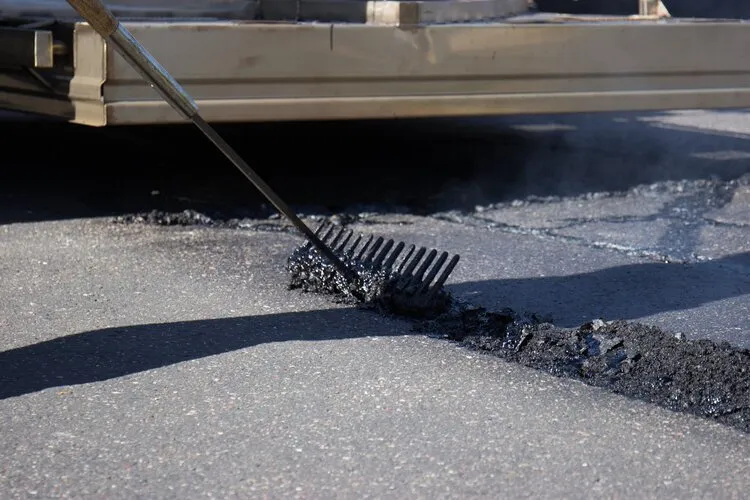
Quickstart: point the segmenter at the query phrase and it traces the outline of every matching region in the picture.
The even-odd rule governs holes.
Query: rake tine
[[[329,244],[330,247],[335,248],[339,241],[343,235],[347,230],[345,227],[342,227],[331,242]]]
[[[412,244],[409,249],[406,256],[404,258],[401,262],[397,271],[397,274],[402,274],[402,271],[412,255],[416,249],[416,246]]]
[[[431,250],[415,273],[411,276],[407,276],[401,286],[403,290],[409,289],[409,292],[415,292],[415,286],[417,290],[421,289],[421,283],[422,277],[431,263],[435,258],[437,251],[433,249]]]
[[[448,257],[448,252],[443,252],[433,266],[428,274],[424,279],[420,288],[419,292],[421,293],[427,290],[431,281],[433,280]]]
[[[434,260],[437,254],[437,250],[432,249],[427,256],[418,270],[414,275],[414,279],[421,280],[424,274],[429,266]]]
[[[346,251],[346,255],[349,260],[352,256],[353,256],[356,249],[360,243],[363,237],[362,234],[358,235],[356,239],[349,249],[349,250]]]
[[[399,242],[396,247],[383,265],[384,270],[390,270],[401,252],[405,246],[405,242]]]
[[[356,261],[360,261],[362,257],[368,248],[372,241],[374,237],[370,235],[367,240],[364,246],[354,260]]]
[[[323,242],[327,244],[327,240],[328,240],[335,229],[335,225],[331,225],[330,229],[325,233],[321,239]]]
[[[412,272],[416,266],[419,262],[426,251],[426,248],[422,247],[417,251],[415,256],[406,268],[403,273],[404,278],[410,278]],[[407,282],[411,280],[408,279]]]
[[[374,257],[376,253],[383,243],[384,239],[383,237],[379,237],[375,242],[370,248],[365,259],[363,261],[364,264],[368,264]]]
[[[315,236],[320,237],[320,235],[323,229],[327,224],[327,221],[322,221],[315,231]],[[307,250],[308,250],[313,247],[312,246],[312,242],[308,240],[303,247]]]
[[[441,275],[432,287],[429,292],[430,295],[434,294],[438,290],[442,287],[453,270],[458,263],[460,258],[459,254],[454,256],[443,271]]]
[[[349,230],[348,234],[344,240],[338,247],[335,251],[340,254],[345,248],[347,244],[353,235],[355,231]]]
[[[383,260],[387,254],[394,244],[394,240],[390,239],[385,244],[378,254],[374,261],[373,260],[372,266],[377,269],[381,266]]]

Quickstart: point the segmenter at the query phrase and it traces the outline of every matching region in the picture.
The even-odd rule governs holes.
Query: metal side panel
[[[745,56],[750,36],[750,25],[740,23],[624,21],[588,23],[436,25],[411,29],[357,25],[135,24],[128,26],[195,98],[209,121],[228,121],[371,118],[693,108],[750,107],[750,59]],[[146,86],[118,55],[109,53],[104,94],[108,124],[177,122],[181,119]]]
[[[125,22],[133,33],[196,99],[206,120],[216,122],[414,117],[637,110],[750,107],[750,59],[745,56],[750,37],[750,24],[735,22],[631,20],[536,22],[522,22],[434,25],[411,28],[346,24],[266,24],[223,21],[185,22]],[[71,121],[96,126],[160,123],[178,123],[184,121],[120,58],[85,23],[75,25],[75,71],[70,83]]]
[[[40,51],[31,52],[26,48],[26,60],[0,56],[0,108],[57,117],[76,122],[99,126],[107,125],[106,110],[103,98],[103,86],[106,76],[106,51],[104,42],[99,36],[93,37],[76,31],[68,24],[45,20],[35,24],[41,24],[51,31],[38,31],[46,34],[43,45],[35,44],[36,49],[43,49],[44,57],[35,56],[33,62],[29,55]]]

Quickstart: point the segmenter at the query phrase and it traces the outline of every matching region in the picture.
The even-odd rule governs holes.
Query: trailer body
[[[513,0],[480,0],[468,10],[448,9],[449,2],[426,9],[423,2],[358,2],[359,11],[316,13],[326,21],[310,20],[257,19],[257,8],[240,10],[234,1],[218,3],[226,9],[212,18],[202,11],[166,18],[145,11],[119,12],[125,26],[173,75],[196,100],[204,117],[211,122],[229,122],[422,117],[750,107],[750,59],[744,55],[750,43],[750,24],[740,20],[677,19],[669,17],[659,2],[641,0],[638,16],[591,16],[533,12]],[[6,15],[0,37],[0,108],[57,116],[75,123],[94,126],[182,123],[184,119],[159,97],[124,60],[83,21],[62,13],[23,13]],[[497,15],[487,21],[489,7]],[[409,10],[409,3],[422,8]]]

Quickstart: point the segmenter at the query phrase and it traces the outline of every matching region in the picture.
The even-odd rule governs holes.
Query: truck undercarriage
[[[432,22],[425,19],[440,9],[410,11],[402,6],[397,15],[374,17],[372,6],[366,22],[267,21],[220,18],[121,18],[127,28],[195,98],[206,120],[216,122],[421,117],[707,108],[750,107],[750,61],[745,54],[750,38],[750,24],[740,20],[671,18],[659,10],[660,3],[641,1],[641,16],[607,16],[524,12],[489,21]],[[88,24],[73,18],[20,15],[3,19],[0,29],[0,108],[36,113],[94,126],[179,123],[183,121]]]

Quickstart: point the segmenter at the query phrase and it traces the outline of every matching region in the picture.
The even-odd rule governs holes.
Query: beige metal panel
[[[664,4],[661,0],[639,0],[639,14],[645,16],[670,17],[670,13]]]
[[[722,89],[706,91],[587,93],[450,96],[422,96],[379,98],[300,99],[255,100],[239,99],[198,101],[202,114],[208,121],[225,122],[383,118],[416,117],[481,116],[511,114],[564,113],[677,109],[694,109],[750,107],[750,89]],[[107,123],[111,125],[125,125],[155,123],[181,123],[182,119],[165,103],[157,101],[138,101],[107,104]]]
[[[720,23],[667,24],[620,22],[549,25],[509,25],[505,24],[434,26],[411,30],[397,28],[341,25],[281,25],[157,26],[131,25],[132,32],[165,64],[199,102],[210,119],[222,121],[297,119],[373,118],[395,116],[439,116],[487,114],[748,106],[747,93],[735,89],[750,88],[750,59],[744,57],[744,40],[750,37],[750,25]],[[108,123],[146,123],[150,121],[180,121],[116,54],[108,54],[108,81],[104,88]],[[159,44],[157,33],[168,33],[173,44]],[[200,47],[196,42],[195,32],[204,33]],[[193,57],[178,57],[177,46]]]
[[[713,23],[608,22],[541,25],[507,25],[500,23],[472,25],[436,25],[409,30],[393,27],[357,25],[267,25],[222,23],[217,25],[201,24],[129,24],[135,36],[181,81],[202,80],[266,80],[304,79],[314,81],[329,79],[454,77],[459,78],[503,78],[525,76],[621,75],[644,73],[708,73],[747,72],[750,68],[750,59],[745,56],[750,33],[750,26],[737,23]],[[138,76],[119,55],[110,55],[108,79],[114,83],[138,80]]]
[[[107,49],[104,40],[93,33],[87,25],[87,30],[76,29],[74,33],[74,75],[70,83],[69,96],[75,100],[86,100],[98,102],[103,102],[102,86],[107,78]]]
[[[750,24],[732,23],[579,22],[539,25],[498,23],[474,25],[465,24],[406,29],[380,26],[239,24],[235,23],[143,23],[127,23],[129,27],[196,99],[210,121],[239,121],[449,116],[626,110],[750,107],[750,58],[745,57],[746,40],[750,40]],[[29,110],[72,117],[72,121],[93,125],[178,122],[177,115],[85,24],[76,25],[74,47],[75,73],[69,83],[69,107],[61,109],[58,102],[67,96],[49,97],[50,107],[42,96],[21,98]],[[12,99],[11,82],[0,99]]]

